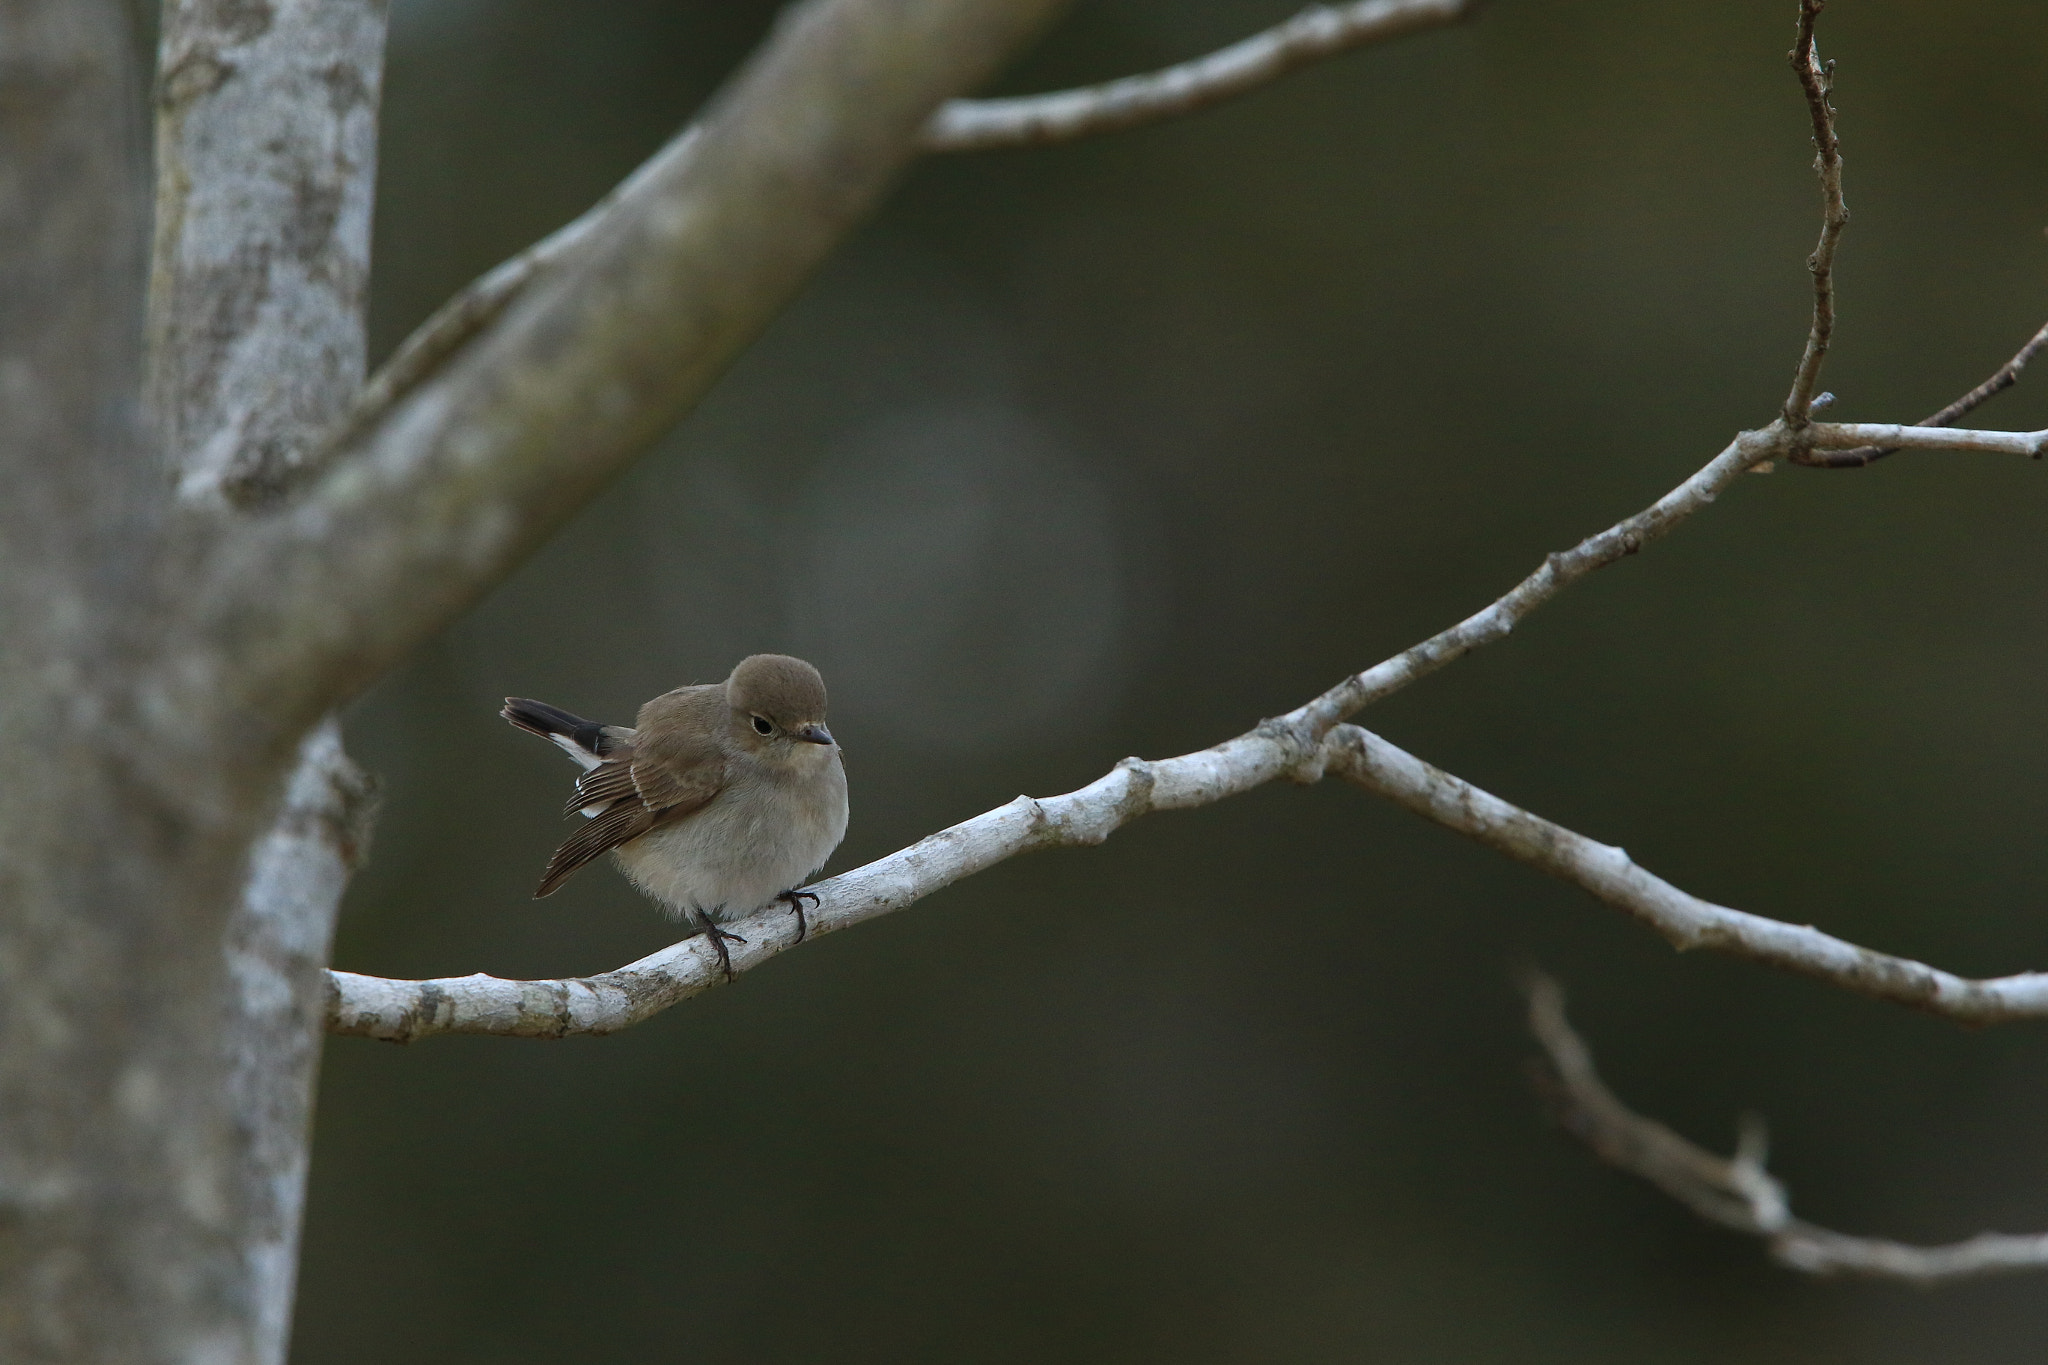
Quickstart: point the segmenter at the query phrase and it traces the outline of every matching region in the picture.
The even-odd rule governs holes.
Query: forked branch
[[[1916,424],[1920,427],[1947,427],[1992,398],[2014,386],[2029,363],[2048,343],[2048,325],[2043,325],[2017,353],[1982,383],[1955,401]],[[1793,463],[1818,468],[1862,468],[1899,451],[1904,447],[1868,445],[1840,450],[1794,450],[1787,458]]]
[[[774,33],[708,108],[695,139],[659,158],[621,190],[621,200],[480,327],[391,406],[324,455],[320,471],[273,514],[245,522],[207,546],[186,599],[204,606],[175,666],[163,667],[165,714],[232,717],[251,748],[279,758],[320,712],[357,692],[415,644],[454,618],[699,398],[916,155],[918,131],[943,100],[978,84],[1061,7],[1061,0],[808,0],[785,11]]]
[[[1527,982],[1529,1026],[1544,1050],[1546,1066],[1540,1076],[1565,1126],[1611,1165],[1647,1180],[1713,1224],[1764,1239],[1775,1260],[1809,1274],[1899,1279],[1925,1284],[1994,1273],[2048,1268],[2048,1236],[1983,1233],[1960,1243],[1926,1246],[1842,1234],[1793,1217],[1784,1186],[1765,1168],[1766,1142],[1760,1121],[1744,1121],[1734,1156],[1724,1158],[1693,1143],[1661,1123],[1633,1111],[1606,1086],[1595,1069],[1588,1047],[1566,1019],[1562,989],[1548,976],[1533,973]]]
[[[1159,761],[1128,759],[1087,787],[1052,798],[1021,797],[886,857],[811,887],[819,897],[805,941],[891,913],[1013,856],[1042,849],[1099,844],[1129,821],[1155,811],[1204,806],[1283,777],[1302,783],[1339,775],[1422,816],[1574,885],[1649,925],[1680,949],[1713,948],[1971,1024],[2048,1017],[2048,972],[1977,981],[1856,945],[1814,929],[1724,907],[1688,894],[1635,864],[1626,853],[1543,819],[1416,758],[1369,731],[1341,724],[1305,755],[1293,745],[1290,726],[1278,720],[1203,751]],[[546,1037],[617,1032],[725,980],[714,950],[692,937],[615,971],[585,978],[515,982],[483,975],[412,982],[332,972],[328,1030],[407,1042],[441,1032]],[[794,918],[776,907],[735,925],[746,941],[729,949],[734,974],[751,970],[799,942]]]
[[[1575,583],[1667,534],[1709,504],[1746,471],[1799,450],[1869,445],[2041,454],[2048,434],[1811,422],[1812,389],[1833,323],[1829,265],[1840,228],[1839,155],[1811,31],[1821,0],[1803,0],[1796,65],[1808,90],[1829,216],[1816,261],[1816,316],[1787,415],[1762,430],[1741,433],[1695,473],[1650,506],[1545,561],[1512,589],[1469,618],[1334,686],[1298,709],[1206,750],[1160,761],[1129,759],[1086,788],[1044,800],[1022,797],[866,866],[819,884],[813,938],[888,913],[1016,854],[1047,847],[1099,843],[1129,820],[1152,811],[1207,805],[1281,777],[1309,783],[1332,771],[1456,831],[1568,881],[1654,927],[1680,948],[1711,947],[1812,976],[1849,989],[1972,1023],[2048,1016],[2048,973],[1973,980],[1846,942],[1817,930],[1722,907],[1684,892],[1635,865],[1624,852],[1557,826],[1416,759],[1367,731],[1343,723],[1346,717],[1471,651],[1507,635],[1520,621]],[[553,1037],[621,1029],[723,980],[714,952],[693,938],[600,977],[512,982],[484,976],[409,982],[333,973],[329,1030],[404,1041],[446,1031]],[[742,924],[747,941],[730,955],[733,972],[749,970],[797,942],[795,921],[779,912],[764,912]]]
[[[1019,98],[949,100],[929,118],[919,138],[922,151],[958,152],[1033,145],[1104,133],[1191,113],[1248,92],[1316,61],[1427,29],[1452,24],[1477,13],[1483,0],[1360,0],[1344,5],[1313,5],[1279,26],[1187,63],[1094,86]],[[330,457],[357,441],[403,398],[424,382],[497,318],[549,267],[566,257],[610,215],[631,213],[633,204],[685,157],[700,130],[687,128],[595,206],[566,226],[468,284],[421,325],[366,385],[348,412],[290,478],[301,484],[321,472]]]

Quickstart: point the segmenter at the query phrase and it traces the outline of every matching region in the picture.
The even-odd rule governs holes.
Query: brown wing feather
[[[646,832],[654,823],[651,814],[635,803],[621,803],[589,821],[563,844],[552,857],[535,892],[536,899],[549,895],[577,870],[609,850]]]
[[[664,825],[693,814],[714,799],[725,784],[725,758],[712,736],[696,726],[689,740],[626,744],[581,777],[565,813],[601,808],[555,852],[535,893],[537,898],[547,896],[577,870],[604,853]],[[701,706],[709,697],[688,699]]]
[[[621,799],[640,800],[640,793],[633,777],[632,751],[628,749],[625,753],[588,770],[577,780],[575,793],[565,805],[564,814],[578,813],[596,807],[599,813]]]

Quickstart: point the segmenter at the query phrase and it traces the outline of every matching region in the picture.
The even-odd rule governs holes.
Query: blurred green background
[[[855,800],[842,870],[1016,795],[1070,790],[1126,754],[1173,755],[1231,735],[1486,603],[1540,559],[1651,500],[1780,403],[1805,330],[1817,209],[1805,112],[1788,69],[1792,0],[1502,0],[1473,24],[1345,57],[1200,117],[1049,150],[926,161],[691,418],[503,588],[354,709],[351,747],[388,785],[375,856],[344,913],[337,965],[386,975],[591,973],[659,947],[671,928],[608,867],[532,903],[571,769],[493,714],[508,693],[623,722],[641,699],[770,648],[809,656],[827,673]],[[1638,1106],[1725,1150],[1741,1110],[1766,1113],[1799,1212],[1845,1230],[1928,1240],[2048,1227],[2048,1038],[2035,1026],[1972,1032],[1724,958],[1687,957],[1582,895],[1334,783],[1143,820],[1101,848],[1020,859],[607,1040],[332,1042],[325,1060],[295,1357],[298,1362],[2020,1362],[2048,1357],[2048,1276],[1931,1291],[1802,1280],[1595,1159],[1547,1120],[1529,1084],[1513,971],[1533,961],[1559,974],[1612,1082]],[[1605,841],[1699,894],[1977,974],[2048,965],[2042,525],[2048,470],[2005,458],[1922,454],[1864,471],[1750,478],[1675,538],[1579,587],[1516,633],[1363,718],[1420,755]],[[1913,420],[1980,380],[2048,317],[2048,27],[2038,3],[1866,1],[1828,12],[1854,221],[1842,249],[1840,346],[1826,378],[1844,419]],[[575,214],[677,128],[763,33],[775,6],[738,0],[398,0],[386,102],[374,315],[379,354],[465,280]],[[1289,0],[1085,0],[1002,84],[1043,89],[1166,64],[1287,17]],[[2048,425],[2048,381],[1988,408],[1985,425]]]

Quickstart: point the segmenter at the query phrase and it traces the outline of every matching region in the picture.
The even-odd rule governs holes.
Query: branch
[[[1288,21],[1205,56],[1157,71],[1097,85],[1031,96],[999,99],[955,99],[943,104],[923,130],[922,145],[927,152],[957,152],[1033,146],[1114,131],[1191,113],[1258,88],[1302,67],[1355,48],[1458,22],[1476,13],[1481,0],[1358,0],[1344,5],[1312,5]]]
[[[1340,683],[1298,709],[1206,750],[1165,760],[1128,759],[1089,787],[1044,801],[1023,797],[814,888],[822,902],[811,915],[813,938],[887,914],[1017,853],[1058,846],[1099,843],[1129,820],[1155,810],[1208,805],[1283,776],[1311,783],[1328,768],[1445,825],[1573,883],[1655,927],[1680,948],[1714,947],[1971,1023],[2048,1015],[2048,973],[1975,981],[1857,946],[1815,930],[1713,905],[1640,870],[1622,853],[1520,810],[1418,760],[1366,731],[1338,724],[1344,716],[1509,633],[1521,620],[1590,573],[1635,553],[1708,505],[1743,472],[1789,449],[1795,439],[1782,422],[1738,437],[1687,480],[1645,509],[1546,561],[1512,590],[1464,621]],[[613,1032],[723,981],[714,953],[693,937],[610,973],[566,980],[510,981],[484,975],[413,982],[331,972],[328,1030],[401,1041],[449,1031],[544,1037]],[[735,926],[749,941],[732,951],[733,972],[747,971],[797,943],[793,919],[771,910]],[[1869,428],[1815,423],[1800,439],[1863,441]],[[2013,434],[1938,431],[1942,441]]]
[[[2048,973],[2030,972],[1984,980],[1964,978],[1918,962],[1870,950],[1817,930],[1717,905],[1689,894],[1636,865],[1623,849],[1605,845],[1533,814],[1408,754],[1377,735],[1351,725],[1334,731],[1324,749],[1327,768],[1419,815],[1571,884],[1650,926],[1681,951],[1710,948],[1812,977],[1843,988],[1973,1025],[2048,1017]]]
[[[1125,823],[1151,811],[1202,806],[1260,785],[1289,771],[1286,746],[1272,735],[1256,731],[1203,751],[1157,762],[1128,758],[1087,788],[1042,800],[1023,796],[853,871],[813,885],[820,903],[808,912],[808,941],[890,913],[1019,853],[1054,847],[1099,844]],[[397,981],[342,972],[331,972],[328,1031],[404,1042],[440,1033],[486,1033],[545,1038],[615,1032],[725,981],[717,956],[701,937],[692,937],[615,971],[594,977],[544,981],[509,981],[482,975],[425,981]],[[797,943],[795,918],[778,906],[732,925],[746,940],[730,946],[731,971],[737,975],[758,966]]]
[[[1294,712],[1198,753],[1150,763],[1132,757],[1086,789],[1041,801],[1023,797],[866,866],[814,886],[821,904],[809,914],[813,938],[908,906],[944,886],[1023,851],[1063,844],[1098,843],[1128,820],[1152,810],[1207,805],[1287,774],[1309,782],[1321,776],[1325,735],[1344,715],[1509,632],[1515,623],[1592,571],[1634,553],[1705,506],[1747,468],[1782,451],[1788,439],[1781,423],[1761,433],[1744,433],[1694,475],[1649,508],[1557,555],[1483,611],[1366,672],[1352,676]],[[330,972],[328,1031],[404,1041],[448,1031],[544,1037],[617,1031],[725,980],[713,953],[692,937],[611,973],[565,980],[509,981],[482,975],[421,981],[392,980],[343,972]],[[736,925],[747,940],[730,953],[735,975],[796,944],[792,918],[770,911]]]
[[[697,131],[694,126],[681,133],[581,216],[466,285],[412,332],[366,382],[345,413],[295,472],[299,483],[326,472],[336,456],[355,447],[399,403],[433,377],[471,340],[497,319],[536,280],[586,240],[614,212],[627,211],[648,183],[671,173],[694,145]]]
[[[922,150],[947,152],[1030,145],[1111,131],[1198,110],[1263,85],[1316,60],[1475,15],[1483,0],[1360,0],[1344,6],[1313,5],[1291,20],[1196,61],[1098,86],[1015,99],[946,101],[929,119],[921,135]],[[280,474],[297,481],[322,471],[335,453],[349,447],[492,321],[545,270],[563,258],[610,214],[634,202],[642,182],[655,178],[687,152],[697,130],[689,128],[598,204],[568,225],[474,281],[435,312],[370,379],[345,415],[300,467]]]
[[[813,886],[821,902],[809,915],[812,938],[888,914],[1014,855],[1045,848],[1097,844],[1131,820],[1154,811],[1209,805],[1283,776],[1306,784],[1333,772],[1430,819],[1575,885],[1654,928],[1681,950],[1710,947],[1827,981],[1837,986],[1973,1024],[2048,1017],[2048,972],[1978,980],[1861,947],[1819,931],[1716,905],[1686,893],[1635,865],[1625,854],[1507,803],[1358,727],[1318,721],[1352,697],[1382,695],[1507,632],[1515,622],[1593,570],[1622,557],[1704,505],[1721,486],[1792,439],[1778,423],[1764,433],[1745,433],[1692,478],[1647,510],[1557,556],[1481,613],[1327,692],[1302,708],[1206,750],[1154,762],[1131,757],[1082,790],[1044,799],[1022,797],[865,866]],[[331,972],[328,1031],[403,1042],[450,1031],[547,1038],[615,1032],[724,981],[715,952],[693,937],[612,972],[585,978],[515,982],[485,975],[410,981]],[[797,944],[794,918],[776,908],[734,925],[747,941],[730,952],[735,975]]]
[[[1814,290],[1813,320],[1805,348],[1782,412],[1785,423],[1797,431],[1810,419],[1819,375],[1831,342],[1834,320],[1832,269],[1838,240],[1849,219],[1842,189],[1840,152],[1831,104],[1832,64],[1824,65],[1818,60],[1813,27],[1827,0],[1802,0],[1797,39],[1789,57],[1807,99],[1817,153],[1816,166],[1823,202],[1823,224],[1819,242],[1808,263]]]
[[[170,708],[259,720],[250,748],[279,754],[320,712],[354,692],[479,596],[700,397],[915,155],[917,131],[943,99],[980,81],[1061,6],[1057,0],[812,0],[794,8],[707,113],[690,154],[668,156],[627,189],[627,197],[434,374],[328,459],[324,472],[285,507],[217,547],[184,597],[205,611],[200,645],[161,670]]]
[[[1798,442],[1819,448],[1883,446],[1895,451],[1905,449],[1946,450],[2023,455],[2037,460],[2048,447],[2048,430],[2020,432],[1876,423],[1811,423],[1801,434]]]
[[[1962,397],[1916,424],[1921,427],[1941,427],[1950,425],[1998,394],[2014,386],[2028,364],[2048,342],[2048,326],[2044,326],[2018,352],[1990,377]],[[1897,452],[1901,447],[1863,446],[1821,453],[1804,449],[1794,450],[1787,456],[1791,462],[1809,467],[1830,468],[1861,468]]]
[[[325,975],[339,903],[366,851],[376,805],[376,783],[352,763],[342,749],[340,720],[331,716],[306,736],[275,819],[250,850],[249,871],[224,933],[227,993],[222,1030],[229,1063],[228,1087],[243,1215],[237,1227],[242,1275],[241,1295],[252,1308],[250,1362],[279,1365],[286,1360],[308,1165],[311,1120],[326,996]]]
[[[1280,777],[1307,784],[1333,773],[1423,816],[1574,885],[1651,926],[1682,950],[1710,947],[1971,1024],[2048,1017],[2048,972],[1977,981],[1864,948],[1819,931],[1716,905],[1682,891],[1634,864],[1625,853],[1545,820],[1431,766],[1359,726],[1338,725],[1320,746],[1301,757],[1285,721],[1274,721],[1206,750],[1156,762],[1129,757],[1091,785],[1058,797],[1017,799],[865,866],[812,886],[820,902],[809,914],[809,940],[891,913],[1008,858],[1041,849],[1099,844],[1127,823],[1150,812],[1210,805]],[[482,975],[428,980],[394,980],[338,971],[330,973],[328,1031],[405,1042],[445,1032],[548,1038],[616,1032],[725,981],[716,953],[696,936],[612,972],[584,978],[520,981]],[[733,925],[746,940],[729,951],[734,975],[758,966],[799,943],[794,917],[775,907]]]
[[[1610,1164],[1649,1181],[1711,1223],[1765,1239],[1775,1259],[1791,1268],[1818,1275],[1851,1275],[1909,1280],[1923,1285],[1989,1273],[2048,1268],[2048,1235],[2019,1236],[1985,1233],[1959,1243],[1929,1247],[1843,1234],[1792,1217],[1784,1186],[1765,1170],[1765,1138],[1760,1122],[1745,1121],[1734,1157],[1725,1159],[1694,1144],[1662,1124],[1632,1111],[1608,1089],[1596,1072],[1588,1047],[1566,1020],[1562,989],[1549,977],[1534,973],[1527,983],[1530,1028],[1544,1049],[1549,1067],[1543,1078],[1558,1105],[1564,1125]]]

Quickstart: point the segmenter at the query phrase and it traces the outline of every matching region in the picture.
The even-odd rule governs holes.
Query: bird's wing
[[[660,826],[689,816],[709,804],[726,785],[726,768],[723,753],[713,748],[679,764],[677,755],[643,752],[639,745],[621,745],[608,759],[589,770],[580,778],[567,810],[583,812],[589,820],[557,850],[545,871],[535,897],[545,897],[583,865],[605,853]]]

